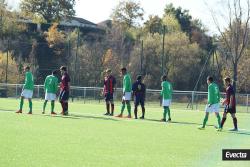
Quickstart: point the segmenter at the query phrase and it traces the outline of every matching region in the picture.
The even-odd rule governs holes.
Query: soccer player
[[[130,105],[132,84],[131,82],[131,78],[129,74],[128,75],[127,70],[126,68],[122,68],[121,71],[122,76],[123,74],[123,95],[122,100],[121,113],[116,117],[122,117],[123,115],[123,114],[125,107],[125,103],[127,106],[128,114],[127,118],[131,118],[131,105]]]
[[[171,104],[172,98],[172,92],[173,90],[172,85],[171,83],[167,81],[167,76],[165,75],[163,75],[161,79],[162,81],[161,85],[162,89],[161,91],[162,101],[162,105],[164,110],[163,115],[163,117],[161,121],[166,122],[166,117],[168,114],[168,119],[169,123],[171,121],[170,108],[169,108]]]
[[[32,114],[32,99],[34,86],[34,82],[32,73],[30,72],[30,68],[31,67],[27,66],[24,68],[25,76],[25,81],[21,95],[20,103],[20,107],[18,111],[15,113],[22,113],[23,103],[24,105],[24,100],[25,98],[28,99],[29,103],[29,110],[28,114]]]
[[[62,110],[61,114],[64,115],[68,115],[68,102],[69,96],[70,82],[70,78],[67,72],[67,68],[64,66],[63,65],[60,69],[60,71],[62,76],[60,86],[60,91],[59,100],[61,104],[62,108]]]
[[[56,75],[57,71],[53,71],[52,74],[52,75],[47,76],[44,83],[45,95],[45,101],[43,106],[43,110],[42,114],[45,114],[45,109],[48,101],[50,100],[51,102],[51,114],[56,115],[56,113],[54,111],[55,102],[56,98],[56,94],[58,90],[58,78],[54,75]]]
[[[107,112],[103,115],[108,115],[113,116],[114,112],[114,106],[113,97],[114,89],[116,84],[116,80],[114,76],[111,75],[111,73],[112,73],[110,69],[107,69],[106,71],[106,75],[104,80],[104,84],[103,93],[105,97],[106,104],[106,108]],[[111,108],[111,113],[110,110],[110,106]]]
[[[205,129],[206,124],[208,120],[209,114],[214,112],[217,118],[219,130],[221,129],[221,128],[220,124],[221,120],[219,113],[220,107],[220,94],[219,87],[214,82],[213,77],[209,76],[207,77],[208,91],[208,103],[205,110],[205,117],[203,121],[203,125],[200,127],[198,128],[201,130]]]
[[[142,83],[142,77],[140,74],[138,77],[137,75],[137,80],[134,84],[133,82],[132,89],[132,95],[134,98],[134,104],[135,106],[134,111],[135,119],[137,119],[137,110],[139,109],[137,109],[140,103],[142,110],[142,117],[141,115],[140,119],[144,119],[145,113],[145,108],[144,104],[145,100],[146,88],[145,84]]]
[[[221,129],[222,129],[227,117],[227,114],[230,113],[233,120],[234,127],[235,128],[230,131],[238,131],[237,123],[237,119],[235,115],[236,113],[236,107],[235,92],[233,86],[231,85],[231,81],[230,77],[226,77],[224,80],[224,81],[226,88],[226,98],[225,98],[223,103],[221,104],[225,105],[225,107],[222,120],[221,123]]]

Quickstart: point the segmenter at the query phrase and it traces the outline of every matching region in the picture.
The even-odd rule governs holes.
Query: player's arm
[[[213,88],[210,86],[208,88],[208,106],[211,106],[211,102],[212,98],[211,100],[211,94],[215,93],[214,92]]]
[[[162,96],[163,96],[164,88],[163,83],[161,83],[161,87],[162,87],[160,94]]]
[[[26,72],[25,77],[25,81],[24,85],[25,87],[28,83],[28,76]]]
[[[57,93],[59,88],[59,83],[57,77],[55,83],[55,89]]]
[[[105,81],[103,81],[103,88],[101,90],[101,94],[99,95],[104,95],[105,83]]]
[[[46,90],[47,80],[47,76],[44,82],[44,90]]]
[[[146,86],[144,84],[143,97],[144,101],[146,98]]]
[[[132,99],[134,97],[136,89],[136,84],[135,82],[132,86]]]
[[[70,84],[71,80],[69,76],[67,78],[69,90],[70,88],[71,85]]]
[[[172,84],[170,84],[170,92],[172,98],[173,89]]]
[[[232,105],[233,99],[233,95],[231,95],[230,98],[229,108],[232,108],[233,104]]]

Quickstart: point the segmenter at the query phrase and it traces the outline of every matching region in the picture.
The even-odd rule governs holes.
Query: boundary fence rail
[[[207,100],[207,92],[195,91],[183,91],[173,90],[173,106],[176,108],[188,109],[199,110],[204,110]],[[70,94],[70,98],[72,102],[76,102],[76,101],[85,103],[98,102],[100,103],[103,102],[102,87],[87,87],[71,86]],[[0,97],[5,98],[19,98],[24,84],[12,84],[0,83]],[[250,94],[236,94],[237,106],[237,111],[250,113],[249,109],[250,99]],[[146,105],[160,105],[161,102],[160,91],[161,90],[147,89],[146,94]],[[43,99],[45,94],[43,85],[34,85],[34,89],[33,98]],[[122,88],[117,88],[114,93],[114,100],[119,101],[122,96]],[[226,95],[223,93],[221,93],[221,97],[224,97]]]

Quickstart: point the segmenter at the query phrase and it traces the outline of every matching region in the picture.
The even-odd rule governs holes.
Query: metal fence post
[[[39,98],[40,97],[39,86],[38,84],[38,88],[37,97]]]
[[[194,98],[195,92],[195,91],[192,91],[192,96],[191,107],[193,111]]]
[[[86,92],[86,86],[84,89],[84,104],[85,104]]]
[[[16,99],[18,96],[18,88],[17,87],[18,85],[17,84],[15,85],[16,89]]]
[[[247,114],[249,111],[249,107],[248,109],[249,103],[249,94],[247,94],[247,99],[246,103],[247,107]]]

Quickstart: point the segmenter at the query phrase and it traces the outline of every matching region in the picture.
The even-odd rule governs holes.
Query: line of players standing
[[[233,119],[234,127],[233,131],[238,131],[237,123],[237,119],[235,115],[236,111],[236,106],[235,93],[229,77],[225,78],[226,93],[226,97],[222,103],[225,107],[222,121],[219,114],[220,106],[220,92],[218,86],[214,82],[213,77],[209,76],[207,79],[208,89],[208,103],[205,110],[205,117],[202,126],[198,129],[205,129],[206,124],[208,120],[209,113],[215,113],[218,121],[218,130],[221,131],[226,120],[227,114],[230,113]],[[137,113],[139,104],[142,110],[142,115],[140,119],[145,119],[145,105],[146,87],[142,80],[142,76],[137,76],[137,80],[132,84],[130,76],[126,68],[121,68],[121,73],[123,76],[123,83],[121,113],[115,117],[123,117],[123,113],[126,107],[127,107],[128,114],[125,118],[132,118],[131,113],[131,106],[130,101],[134,99],[134,114],[136,120],[138,118]],[[107,111],[104,115],[114,116],[114,107],[113,94],[115,90],[116,81],[115,77],[111,75],[112,71],[108,69],[105,74],[104,83],[103,94],[105,98]],[[48,101],[51,101],[51,114],[55,115],[54,108],[56,97],[58,90],[58,79],[56,76],[57,71],[53,71],[51,75],[47,76],[44,83],[45,93],[45,101],[43,107],[43,114],[45,113],[45,109]],[[160,121],[167,122],[165,121],[171,122],[170,105],[171,105],[173,88],[171,83],[167,81],[167,76],[163,75],[161,78],[162,82],[161,85],[162,89],[161,91],[163,111],[163,117]],[[20,102],[20,109],[15,113],[22,113],[23,106],[25,97],[29,102],[29,110],[28,114],[32,114],[32,99],[34,87],[34,82],[32,73],[30,71],[30,67],[28,66],[24,68],[25,76],[25,81],[21,95]],[[70,85],[70,78],[67,72],[67,68],[63,65],[60,70],[62,76],[60,84],[60,88],[59,101],[62,107],[61,115],[68,115],[68,104]],[[166,118],[168,114],[168,120]]]
[[[234,129],[231,131],[238,131],[237,120],[236,115],[235,117],[236,111],[236,105],[235,92],[233,87],[231,83],[231,79],[228,77],[225,78],[224,81],[226,88],[226,97],[221,104],[225,106],[222,121],[219,114],[220,108],[220,93],[219,88],[214,81],[213,77],[209,76],[207,77],[208,91],[208,103],[205,110],[205,116],[202,125],[199,129],[201,130],[205,129],[206,124],[208,120],[209,113],[215,113],[218,121],[218,128],[217,126],[218,131],[221,131],[226,120],[228,112],[232,117],[234,125]],[[142,76],[138,75],[136,81],[132,85],[130,76],[127,72],[127,68],[122,68],[121,73],[123,76],[123,92],[121,109],[121,113],[115,117],[123,117],[123,114],[126,104],[127,108],[128,114],[125,118],[131,118],[131,109],[130,100],[134,100],[134,113],[135,119],[139,118],[137,117],[138,105],[141,105],[142,115],[139,119],[144,119],[145,115],[145,105],[146,87],[142,80]],[[115,77],[111,75],[111,70],[107,68],[106,75],[104,81],[103,95],[104,95],[106,103],[106,108],[107,112],[103,115],[107,115],[114,116],[114,106],[113,95],[115,87],[116,81]],[[167,122],[171,121],[170,107],[172,99],[172,91],[173,91],[171,83],[167,81],[167,76],[163,75],[161,78],[162,81],[161,85],[162,89],[161,91],[163,111],[163,117],[160,121]],[[111,105],[111,111],[109,110]],[[168,114],[168,120],[166,118]]]

